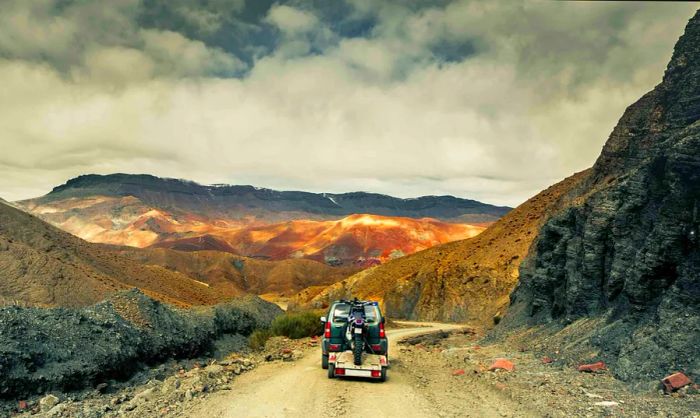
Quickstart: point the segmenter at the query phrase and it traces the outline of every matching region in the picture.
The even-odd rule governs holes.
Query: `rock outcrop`
[[[545,323],[557,334],[569,333],[592,347],[598,356],[611,366],[611,371],[621,379],[633,382],[656,380],[671,372],[686,371],[694,378],[700,378],[700,244],[697,236],[700,223],[700,15],[699,11],[690,21],[683,36],[679,40],[661,83],[627,109],[610,136],[588,179],[570,193],[571,206],[554,216],[544,224],[530,254],[521,267],[521,279],[511,298],[511,306],[503,322],[504,329]],[[596,326],[579,326],[592,318],[596,319]]]
[[[249,335],[255,328],[268,327],[274,318],[283,312],[279,307],[253,296],[239,298],[213,307],[185,310],[179,310],[150,298],[137,290],[116,293],[99,304],[80,309],[54,308],[49,309],[14,307],[0,308],[0,398],[12,398],[54,390],[76,390],[114,379],[126,378],[145,365],[171,358],[196,356],[213,350],[217,339],[226,335]]]

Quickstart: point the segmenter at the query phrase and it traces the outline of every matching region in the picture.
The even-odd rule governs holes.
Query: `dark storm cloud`
[[[90,172],[143,172],[208,182],[252,183],[263,186],[337,192],[361,189],[404,196],[449,194],[514,205],[551,183],[592,164],[604,140],[624,108],[659,81],[673,45],[695,8],[692,4],[650,4],[571,2],[528,2],[388,0],[294,0],[273,2],[262,0],[124,0],[113,2],[54,0],[6,0],[0,3],[0,139],[4,153],[0,160],[0,196],[13,199],[36,195],[73,176]]]

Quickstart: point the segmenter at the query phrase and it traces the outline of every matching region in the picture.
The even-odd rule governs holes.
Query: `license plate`
[[[363,330],[360,328],[355,328],[354,331],[355,334],[362,334]]]

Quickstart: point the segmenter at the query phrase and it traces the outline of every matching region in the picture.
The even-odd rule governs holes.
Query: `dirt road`
[[[434,405],[420,390],[413,385],[399,367],[393,367],[389,370],[387,382],[381,383],[363,380],[337,379],[328,379],[326,371],[320,368],[320,351],[317,355],[309,354],[296,363],[272,363],[263,365],[252,372],[241,376],[236,381],[233,390],[212,395],[208,400],[187,414],[192,417],[307,417],[322,416],[423,417],[436,415]],[[400,363],[401,359],[396,343],[402,338],[435,330],[460,328],[453,324],[415,323],[417,327],[389,330],[391,364]]]

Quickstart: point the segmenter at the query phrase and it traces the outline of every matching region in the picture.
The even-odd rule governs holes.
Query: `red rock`
[[[554,360],[551,358],[546,356],[541,359],[541,360],[543,364],[549,364],[553,362]]]
[[[28,405],[26,401],[22,400],[21,399],[18,403],[18,409],[21,411],[27,410],[28,409]]]
[[[666,377],[662,379],[662,383],[664,386],[667,393],[673,392],[683,387],[692,383],[692,381],[684,374],[680,372],[677,372]]]
[[[489,368],[488,370],[491,371],[499,370],[500,369],[505,370],[510,372],[514,370],[515,368],[514,364],[510,361],[506,359],[500,358],[499,358],[495,360],[495,361]]]
[[[579,372],[584,372],[593,373],[605,370],[607,370],[607,366],[604,362],[600,361],[595,363],[589,364],[584,364],[579,366],[578,369]]]
[[[280,353],[285,354],[291,354],[292,352],[293,351],[289,348],[284,348],[280,350]]]
[[[466,374],[464,369],[455,369],[457,370],[453,370],[452,375],[454,376],[458,376]]]
[[[472,347],[472,350],[479,350],[482,348],[478,345],[476,345]]]

